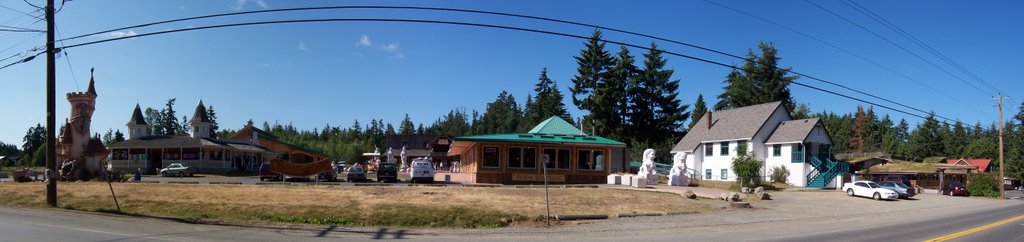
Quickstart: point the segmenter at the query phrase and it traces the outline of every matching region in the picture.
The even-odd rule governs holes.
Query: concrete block
[[[607,184],[612,185],[620,185],[622,182],[622,175],[616,174],[612,174],[607,177]]]
[[[631,186],[637,188],[647,188],[647,179],[644,177],[638,176],[634,176],[633,178],[632,176]]]
[[[633,178],[636,176],[634,175],[622,175],[621,178],[621,185],[630,186],[632,186]]]

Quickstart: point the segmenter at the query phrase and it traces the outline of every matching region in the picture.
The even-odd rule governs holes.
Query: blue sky
[[[585,114],[572,106],[567,89],[576,67],[573,57],[583,46],[582,40],[524,32],[474,27],[409,23],[346,22],[268,25],[197,31],[137,38],[69,49],[70,65],[65,57],[57,61],[58,121],[66,118],[69,108],[62,93],[86,90],[90,67],[95,67],[99,98],[92,129],[100,133],[110,128],[123,130],[135,104],[160,109],[167,98],[177,98],[179,115],[190,115],[199,99],[216,108],[222,128],[238,129],[248,120],[292,123],[302,129],[351,125],[353,120],[383,119],[396,125],[407,112],[415,122],[427,125],[457,106],[479,111],[505,89],[522,104],[544,66],[566,95],[566,103],[575,117]],[[57,16],[58,33],[64,37],[141,23],[208,14],[265,9],[333,5],[399,5],[445,7],[509,12],[591,23],[660,36],[740,55],[762,40],[774,42],[786,67],[970,123],[996,121],[993,93],[919,47],[838,1],[813,2],[857,22],[987,91],[982,93],[881,39],[803,1],[726,1],[719,4],[746,11],[818,38],[876,62],[927,85],[923,86],[837,49],[779,27],[702,1],[285,1],[70,1]],[[860,5],[885,18],[1013,97],[1005,113],[1012,114],[1022,99],[1019,56],[1024,56],[1022,16],[1024,1],[858,1]],[[307,18],[407,18],[459,21],[519,26],[588,36],[594,29],[536,21],[460,13],[401,10],[330,10],[310,12],[243,16],[169,24],[104,34],[72,41],[65,44],[186,27],[239,22]],[[19,144],[28,127],[45,121],[45,57],[0,70],[0,114],[0,141]],[[675,79],[681,80],[680,100],[691,105],[700,93],[713,103],[729,69],[667,55]],[[856,109],[857,102],[792,85],[794,98],[818,111],[849,112]],[[45,36],[33,33],[0,33],[0,53],[0,59],[44,43]],[[0,7],[0,25],[45,29],[45,23]],[[734,64],[742,61],[670,43],[657,43],[664,49]],[[605,38],[645,45],[653,40],[606,32]],[[31,13],[34,9],[20,0],[0,0],[0,5]],[[875,108],[916,125],[920,119]],[[838,90],[802,77],[801,82]],[[618,45],[608,44],[609,51],[618,51]],[[638,57],[644,50],[632,49]]]

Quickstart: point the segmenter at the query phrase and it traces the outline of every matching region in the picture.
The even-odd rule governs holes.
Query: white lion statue
[[[673,158],[673,165],[671,169],[668,177],[670,186],[688,186],[689,180],[687,172],[687,167],[686,163],[687,155],[684,153],[680,152],[675,154]]]
[[[654,160],[656,156],[656,153],[654,149],[646,149],[643,153],[642,162],[637,175],[646,178],[647,184],[652,185],[657,183],[657,176],[655,168]]]

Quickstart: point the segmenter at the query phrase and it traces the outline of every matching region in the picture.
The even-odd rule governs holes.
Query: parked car
[[[337,181],[338,176],[336,172],[332,169],[331,170],[325,171],[317,174],[317,178],[316,176],[317,181],[322,181],[333,182]]]
[[[894,200],[899,198],[898,194],[894,191],[884,188],[882,188],[879,184],[872,181],[856,181],[856,182],[844,184],[842,189],[846,191],[848,196],[856,196],[869,197],[878,200],[885,199],[890,200]]]
[[[181,163],[173,163],[167,167],[160,170],[160,174],[163,176],[173,175],[180,176],[192,176],[196,173],[196,169],[188,167]]]
[[[881,182],[894,182],[901,183],[909,187],[911,185],[909,176],[903,175],[888,175],[883,177],[878,181],[881,186]]]
[[[940,194],[944,195],[955,196],[969,196],[970,194],[966,187],[960,183],[958,182],[949,182],[951,183],[947,183],[940,191]]]
[[[366,179],[366,175],[365,171],[362,166],[361,166],[356,165],[349,168],[346,174],[346,180],[350,182],[354,182],[365,181]]]
[[[412,161],[411,167],[409,170],[410,179],[412,183],[418,182],[422,182],[433,183],[434,179],[434,174],[433,165],[431,160],[427,158],[417,158]]]
[[[378,182],[398,182],[398,168],[396,164],[388,163],[381,163],[376,173]]]
[[[344,161],[338,161],[334,166],[333,168],[335,169],[336,173],[340,173],[345,172],[345,170],[347,167],[347,163]]]
[[[878,184],[883,188],[889,189],[893,191],[898,192],[897,193],[901,199],[906,199],[912,197],[916,195],[916,190],[902,183],[898,182],[889,181],[885,181]]]
[[[271,171],[270,168],[270,164],[266,163],[260,165],[259,171],[259,175],[260,181],[271,180],[281,180],[284,178],[282,174],[275,172]]]

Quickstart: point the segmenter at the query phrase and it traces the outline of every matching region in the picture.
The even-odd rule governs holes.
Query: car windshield
[[[865,183],[871,188],[879,188],[879,185],[876,183]]]
[[[350,169],[349,172],[362,172],[362,168],[358,167],[354,167]]]

